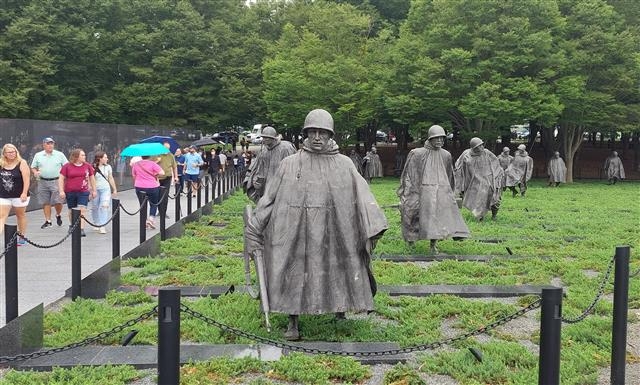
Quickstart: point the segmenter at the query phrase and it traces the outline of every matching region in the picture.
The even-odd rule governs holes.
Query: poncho
[[[566,183],[566,176],[567,168],[563,159],[559,157],[557,158],[550,158],[548,165],[548,169],[549,181],[557,183],[561,182],[562,183]]]
[[[455,169],[455,188],[456,192],[463,192],[463,206],[470,210],[473,215],[476,219],[483,218],[493,205],[498,205],[501,199],[501,190],[504,171],[501,167],[496,156],[490,151],[486,149],[477,154],[470,149],[466,149],[456,162]]]
[[[505,172],[503,173],[503,177],[501,187],[506,187],[506,171],[513,159],[513,156],[504,154],[505,153],[502,153],[498,156],[497,156],[499,163],[501,167]]]
[[[531,179],[533,168],[533,159],[529,157],[526,151],[518,151],[516,155],[510,165],[506,171],[507,176],[506,179],[506,186],[511,187],[515,186],[520,183],[525,183]]]
[[[256,202],[263,195],[267,185],[270,180],[276,173],[281,161],[288,156],[293,154],[297,151],[291,142],[276,139],[276,143],[272,149],[265,148],[260,152],[258,156],[251,164],[243,183],[243,188],[249,197]]]
[[[364,177],[368,179],[376,177],[383,177],[383,167],[379,155],[370,151],[365,157]]]
[[[453,237],[465,238],[469,236],[469,231],[461,215],[453,193],[454,184],[453,169],[451,154],[447,150],[437,148],[426,142],[425,147],[412,150],[408,155],[401,177],[401,184],[397,192],[400,202],[401,220],[403,237],[407,241],[416,241],[420,239],[438,240]]]
[[[611,156],[606,159],[604,168],[608,179],[618,178],[619,179],[625,179],[625,173],[624,168],[622,162],[618,156]]]
[[[358,173],[350,158],[338,153],[338,146],[330,139],[330,149],[323,152],[314,152],[305,140],[302,151],[283,160],[276,174],[267,186],[265,194],[259,201],[246,231],[253,237],[263,235],[264,245],[263,253],[265,261],[269,304],[272,311],[290,314],[313,314],[366,311],[373,309],[373,298],[376,286],[370,267],[370,243],[387,229],[387,221],[364,179]]]

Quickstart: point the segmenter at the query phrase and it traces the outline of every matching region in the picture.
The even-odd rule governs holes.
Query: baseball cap
[[[43,139],[43,143],[48,143],[52,142],[55,143],[55,140],[51,137],[46,137]]]

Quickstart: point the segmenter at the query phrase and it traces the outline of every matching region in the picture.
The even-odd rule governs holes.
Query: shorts
[[[66,192],[66,197],[67,207],[70,209],[81,206],[86,207],[89,201],[89,191],[83,192]]]
[[[200,178],[199,179],[199,174],[185,174],[184,176],[186,181],[198,182]]]
[[[53,205],[60,204],[64,203],[64,200],[60,198],[58,191],[58,180],[47,181],[40,179],[37,185],[37,194],[38,202],[43,205]]]
[[[26,200],[26,201],[22,202],[20,198],[0,198],[0,205],[3,205],[15,207],[19,208],[20,207],[27,207],[30,201],[30,197],[28,196]]]

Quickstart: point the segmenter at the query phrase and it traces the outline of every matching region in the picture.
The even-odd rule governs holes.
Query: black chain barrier
[[[17,239],[20,233],[16,232],[5,246],[4,250],[0,256],[0,260],[5,256],[9,249],[13,247],[14,243],[17,242]]]
[[[426,344],[416,345],[398,349],[393,349],[378,351],[340,351],[323,349],[309,348],[297,345],[275,340],[260,336],[223,324],[189,308],[185,305],[181,303],[181,311],[212,326],[214,326],[222,330],[251,340],[269,345],[294,351],[315,354],[321,354],[345,356],[381,356],[402,354],[433,349],[464,340],[470,337],[482,334],[487,332],[520,317],[529,312],[542,306],[540,298],[527,306],[519,310],[512,314],[499,319],[481,328],[453,337]]]
[[[120,202],[119,207],[121,209],[127,214],[131,216],[136,215],[141,211],[145,201],[148,201],[148,197],[145,197],[139,208],[135,212],[131,212],[127,211],[125,207]]]
[[[83,215],[81,215],[81,218],[84,219],[87,224],[91,226],[96,228],[103,227],[107,225],[111,222],[112,222],[115,217],[119,211],[120,209],[120,207],[118,207],[112,214],[112,215],[104,224],[98,225],[100,224],[95,224],[90,221]]]
[[[65,241],[70,237],[71,237],[73,232],[80,224],[81,218],[77,218],[79,219],[71,225],[70,224],[69,230],[65,236],[60,240],[59,241],[49,245],[45,245],[39,244],[31,240],[22,234],[19,234],[26,242],[37,248],[39,248],[46,249],[55,247],[61,244]]]
[[[569,324],[577,323],[585,319],[595,307],[601,298],[604,293],[605,287],[608,282],[615,263],[615,255],[610,261],[605,274],[601,282],[597,293],[594,299],[591,303],[582,313],[582,314],[574,318],[567,318],[563,317],[562,322]]]
[[[167,196],[168,196],[169,192],[168,188],[167,190],[166,188],[162,196],[160,197],[159,198],[158,203],[153,203],[149,201],[149,205],[152,206],[159,207]]]
[[[115,335],[126,329],[131,327],[156,315],[158,310],[158,306],[155,307],[139,316],[113,328],[109,331],[103,332],[80,341],[69,344],[61,347],[39,351],[27,354],[21,354],[14,356],[0,356],[0,364],[22,361],[50,355],[80,347],[86,346],[93,343]]]

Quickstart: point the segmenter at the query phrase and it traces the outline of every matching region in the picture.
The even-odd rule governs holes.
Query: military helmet
[[[509,147],[504,147],[502,151],[505,152],[510,152],[510,151]]]
[[[470,139],[470,148],[473,149],[479,146],[480,145],[484,144],[484,143],[481,139],[477,137],[474,137]]]
[[[306,116],[303,129],[303,132],[310,128],[323,129],[329,131],[333,136],[334,132],[334,122],[332,117],[330,113],[323,109],[314,109]]]
[[[428,133],[428,140],[429,140],[436,137],[446,137],[446,133],[443,127],[442,127],[438,125],[434,125],[429,128]]]
[[[276,139],[278,135],[276,131],[273,127],[269,126],[268,126],[264,128],[261,133],[261,137],[266,138]]]
[[[521,151],[525,151],[526,150],[526,146],[523,144],[521,144],[516,148]]]

